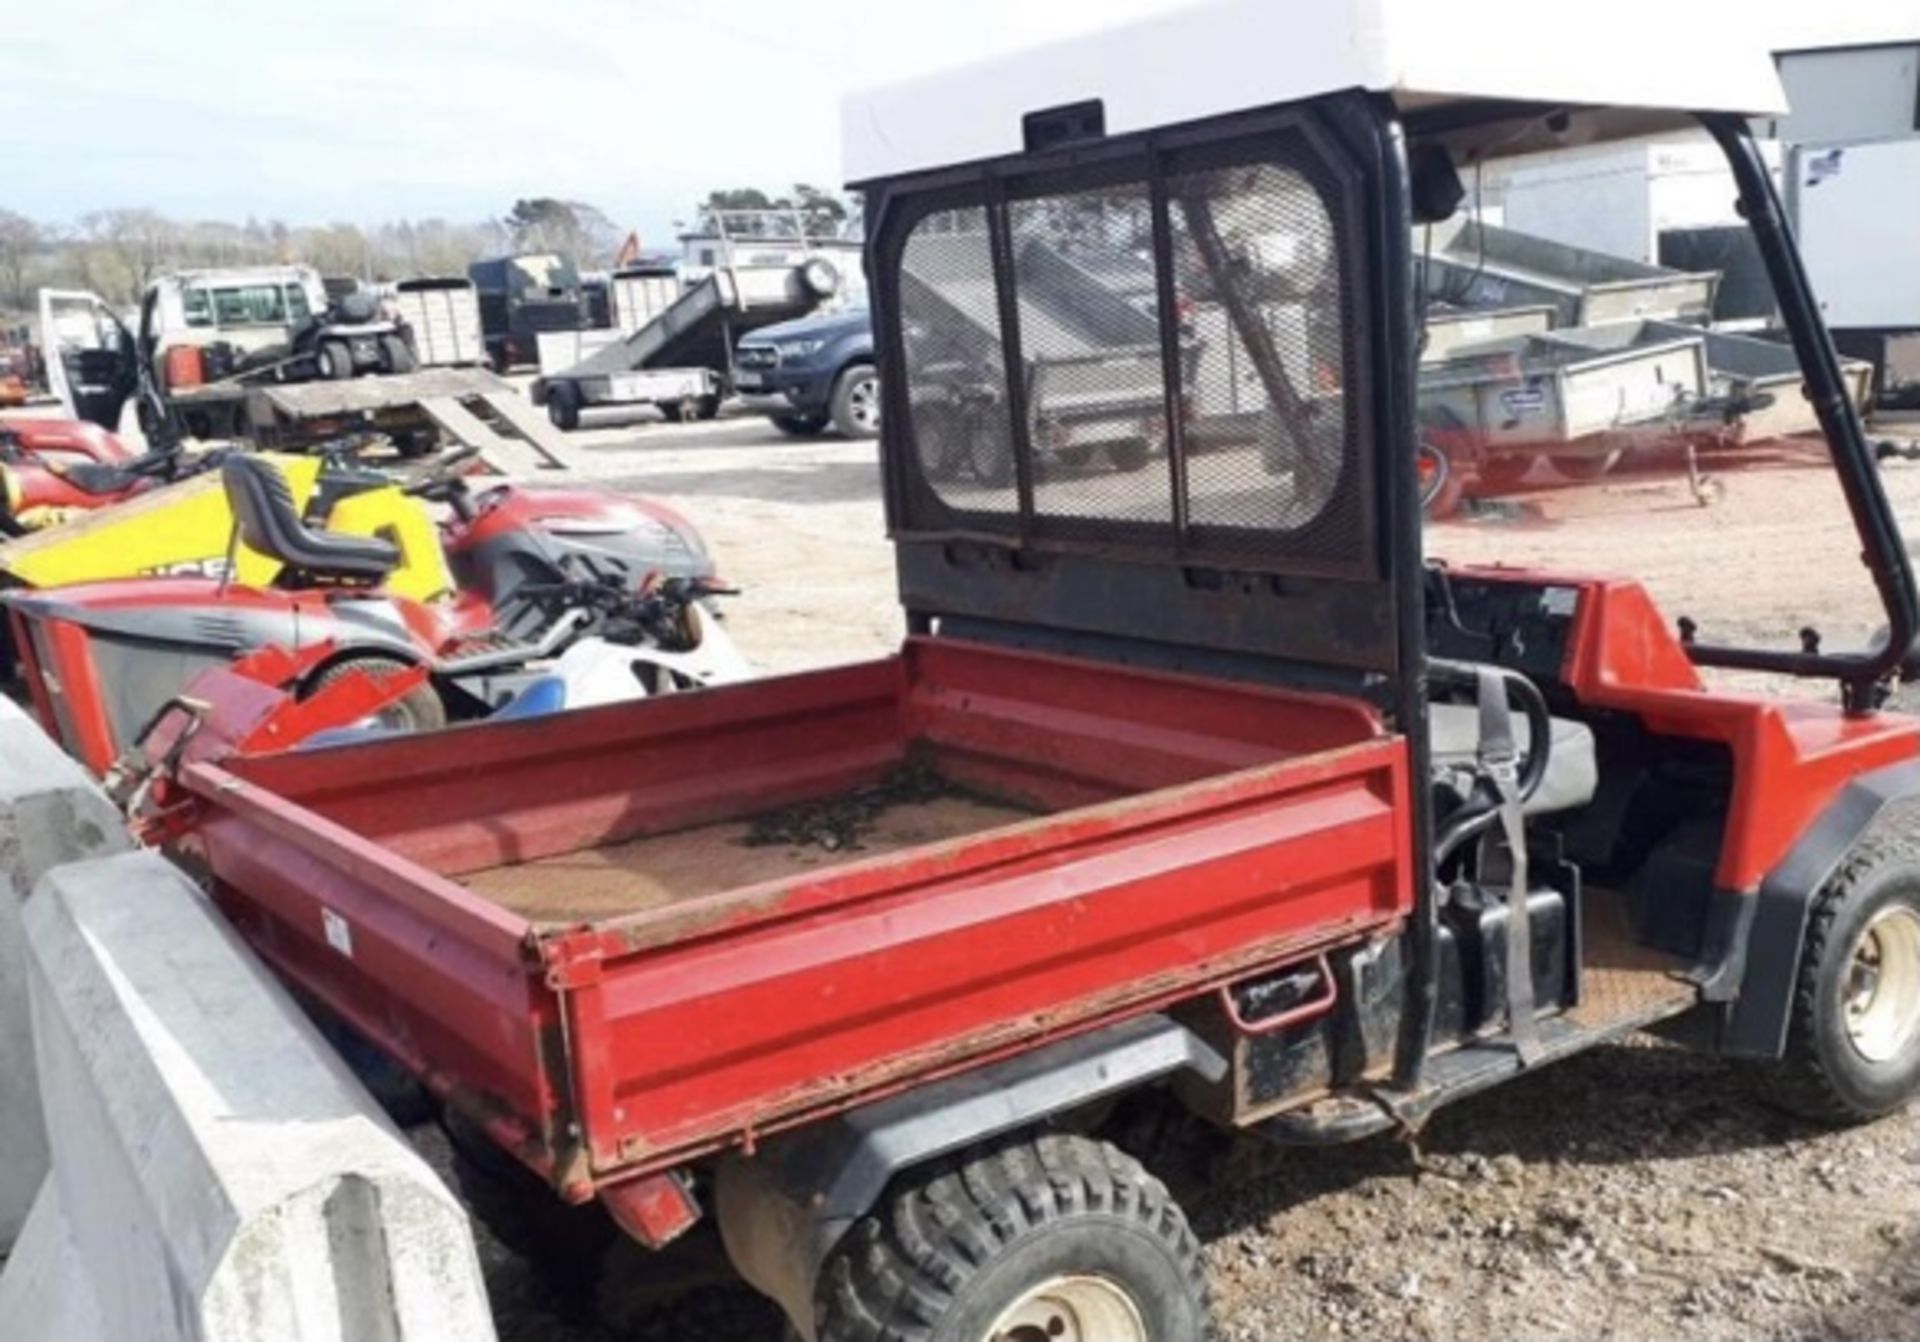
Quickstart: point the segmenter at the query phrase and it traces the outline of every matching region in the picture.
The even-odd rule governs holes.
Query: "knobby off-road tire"
[[[405,733],[435,731],[447,727],[448,719],[444,702],[432,683],[421,684],[370,716],[370,723],[389,731]],[[308,693],[316,693],[325,686],[349,676],[368,675],[378,678],[401,674],[411,668],[396,659],[378,656],[363,656],[346,659],[330,667],[313,680]]]
[[[1786,1051],[1771,1098],[1793,1112],[1831,1125],[1864,1122],[1895,1111],[1920,1093],[1920,930],[1920,809],[1901,805],[1885,816],[1853,849],[1816,898],[1805,934]]]
[[[1213,1337],[1198,1244],[1183,1213],[1160,1182],[1112,1145],[1072,1136],[1044,1135],[1017,1140],[908,1177],[893,1186],[882,1205],[854,1226],[823,1270],[816,1303],[820,1342],[1208,1342]]]

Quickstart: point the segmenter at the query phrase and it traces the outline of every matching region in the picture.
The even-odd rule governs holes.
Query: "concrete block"
[[[5,1254],[20,1233],[46,1172],[48,1159],[32,1054],[21,918],[21,907],[43,874],[58,864],[125,850],[131,846],[117,810],[83,767],[63,752],[19,706],[0,695],[0,1254]]]
[[[53,1177],[79,1259],[91,1277],[105,1338],[165,1342],[404,1342],[420,1338],[488,1342],[494,1334],[469,1223],[459,1203],[406,1143],[190,881],[156,853],[138,852],[56,868],[27,904],[25,915],[36,1049],[53,1156]]]
[[[46,1180],[0,1277],[0,1320],[5,1320],[7,1342],[104,1342],[107,1338],[92,1283],[74,1243],[55,1180]]]

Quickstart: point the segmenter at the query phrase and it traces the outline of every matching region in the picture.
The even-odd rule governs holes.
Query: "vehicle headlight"
[[[809,357],[818,352],[826,343],[824,339],[806,339],[793,341],[778,342],[774,345],[783,360],[800,359]]]

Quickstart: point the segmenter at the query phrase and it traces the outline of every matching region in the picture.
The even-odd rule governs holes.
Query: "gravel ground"
[[[1223,1342],[1266,1342],[1289,1337],[1676,1339],[1920,1339],[1920,1112],[1846,1132],[1824,1132],[1782,1117],[1761,1102],[1765,1077],[1646,1041],[1595,1051],[1442,1111],[1415,1144],[1383,1139],[1344,1149],[1276,1155],[1242,1149],[1214,1191],[1189,1202],[1204,1243]],[[1863,639],[1877,618],[1834,481],[1804,452],[1753,452],[1718,471],[1711,504],[1701,507],[1669,465],[1574,491],[1543,484],[1472,517],[1432,528],[1430,549],[1455,562],[1549,563],[1565,571],[1633,572],[1647,583],[1669,615],[1694,614],[1705,637],[1794,644],[1803,625],[1818,625],[1831,648]],[[584,475],[674,502],[702,529],[741,596],[730,603],[732,630],[745,652],[767,670],[790,670],[884,652],[901,637],[871,444],[789,440],[751,419],[678,427],[650,423],[594,428],[575,436]],[[575,1322],[517,1258],[482,1233],[482,1251],[503,1342],[774,1342],[777,1322],[712,1294],[609,1331]],[[1920,530],[1920,464],[1889,465],[1888,488],[1911,531]],[[437,1131],[417,1129],[416,1142],[444,1172],[449,1156]]]
[[[1320,1336],[1447,1338],[1515,1337],[1920,1339],[1920,1115],[1911,1113],[1846,1133],[1818,1131],[1779,1116],[1760,1102],[1755,1077],[1716,1061],[1639,1041],[1594,1052],[1441,1112],[1415,1145],[1385,1139],[1346,1149],[1244,1159],[1218,1191],[1194,1202],[1225,1342]],[[1670,615],[1694,614],[1706,636],[1794,644],[1803,625],[1819,625],[1830,648],[1865,638],[1875,623],[1873,590],[1857,563],[1836,486],[1811,458],[1790,451],[1747,454],[1718,472],[1710,505],[1700,506],[1671,468],[1637,473],[1577,491],[1542,486],[1476,518],[1433,528],[1432,550],[1455,561],[1551,562],[1567,571],[1630,571],[1643,577]],[[769,669],[792,669],[882,652],[900,637],[871,445],[783,439],[754,420],[597,429],[577,437],[589,474],[675,502],[700,526],[743,595],[732,604],[732,629],[747,654]],[[772,1339],[772,1322],[713,1324],[710,1301],[611,1334],[565,1323],[520,1262],[489,1242],[485,1255],[505,1342],[697,1342],[706,1338]],[[1903,514],[1920,523],[1920,466],[1890,465],[1888,486]]]

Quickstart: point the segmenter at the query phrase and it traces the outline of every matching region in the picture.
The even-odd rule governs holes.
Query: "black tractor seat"
[[[269,461],[235,453],[221,465],[222,480],[240,539],[252,550],[285,564],[294,579],[357,585],[378,584],[398,565],[399,549],[386,541],[369,537],[350,536],[309,528],[301,519],[284,476]]]
[[[83,493],[99,496],[114,494],[132,487],[143,480],[154,478],[151,460],[144,458],[120,464],[84,462],[60,466],[55,472],[59,478]]]

